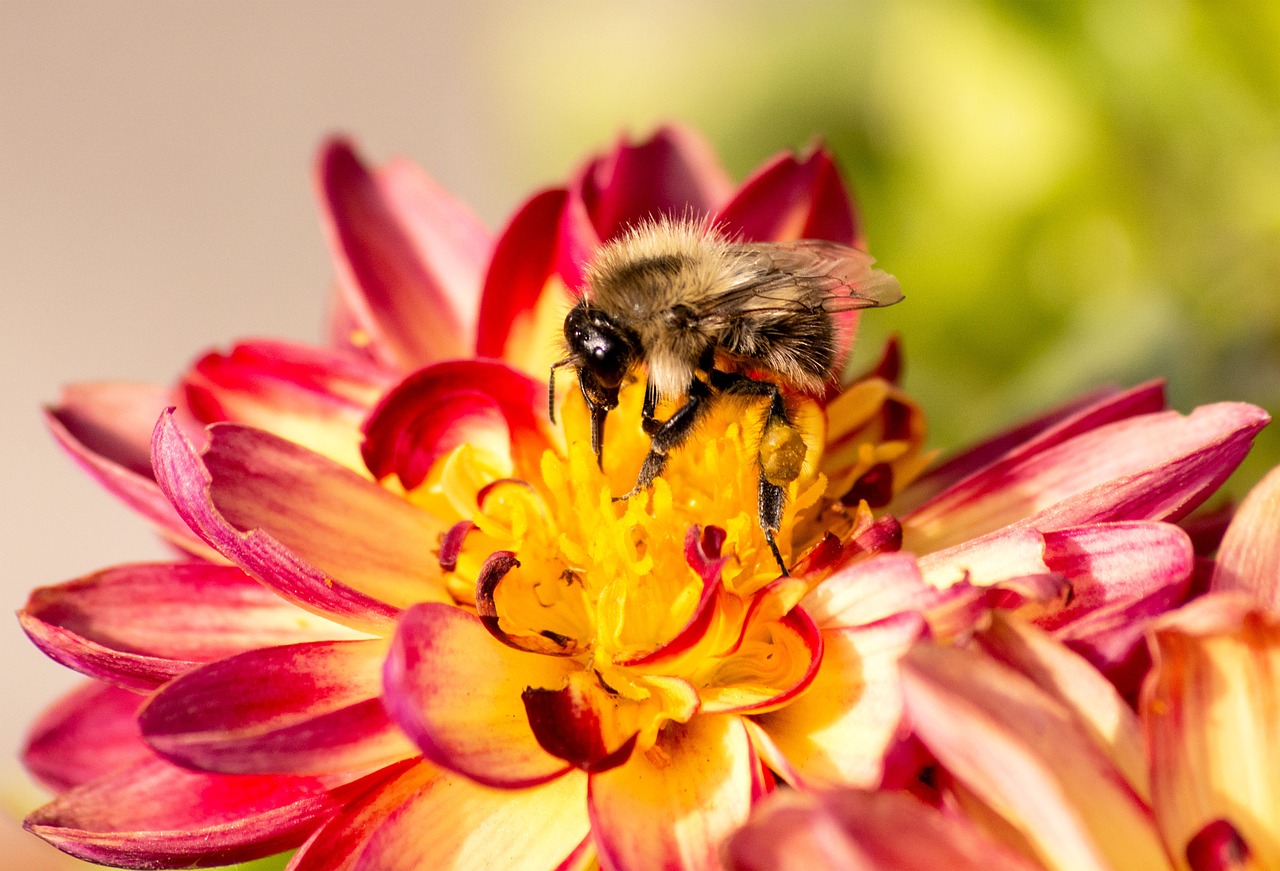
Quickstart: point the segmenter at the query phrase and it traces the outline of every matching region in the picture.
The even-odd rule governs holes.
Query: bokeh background
[[[89,379],[168,381],[201,349],[252,334],[319,339],[330,274],[310,191],[310,162],[319,140],[334,130],[354,135],[372,159],[410,155],[497,227],[533,188],[560,180],[588,153],[672,119],[698,126],[738,178],[776,151],[823,139],[836,151],[856,191],[874,254],[901,279],[909,301],[864,321],[864,353],[890,330],[905,337],[909,386],[930,410],[935,446],[952,446],[1104,382],[1131,383],[1163,375],[1175,407],[1240,398],[1280,412],[1280,5],[1273,2],[883,2],[481,2],[307,2],[129,3],[112,0],[0,0],[0,291],[3,295],[2,488],[5,611],[19,608],[31,587],[74,577],[110,563],[165,556],[145,528],[77,473],[43,431],[38,412],[66,382]],[[33,714],[74,680],[33,650],[12,621],[0,633],[0,804],[17,815],[42,800],[12,759]],[[1237,494],[1280,457],[1280,433],[1269,431],[1232,487]],[[0,856],[33,848],[5,821]]]

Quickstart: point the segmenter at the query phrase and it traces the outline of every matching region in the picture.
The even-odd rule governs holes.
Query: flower
[[[937,760],[935,808],[903,794],[853,792],[786,796],[770,804],[726,849],[732,867],[745,871],[792,868],[797,856],[810,860],[803,868],[918,868],[922,851],[901,846],[928,843],[929,862],[946,855],[960,868],[1063,869],[1180,869],[1271,868],[1280,863],[1280,790],[1276,786],[1277,670],[1280,666],[1280,616],[1274,608],[1276,554],[1280,551],[1280,473],[1277,468],[1252,491],[1226,532],[1207,594],[1153,621],[1146,632],[1152,660],[1136,715],[1089,664],[1027,624],[1000,618],[977,636],[978,649],[920,644],[904,657],[906,705],[918,737]]]
[[[471,519],[482,499],[490,512],[501,503],[499,477],[578,461],[560,443],[546,421],[542,363],[519,370],[516,335],[548,320],[538,314],[562,289],[575,252],[642,213],[717,208],[720,221],[749,233],[855,233],[848,201],[824,153],[772,161],[731,199],[698,142],[682,131],[664,131],[651,141],[590,163],[568,188],[541,193],[522,209],[494,248],[475,322],[477,348],[500,345],[504,359],[431,362],[384,399],[370,424],[365,454],[381,479],[382,431],[405,395],[439,400],[408,443],[410,468],[381,485],[351,458],[359,420],[386,383],[442,344],[413,338],[414,312],[427,321],[458,300],[423,278],[426,263],[451,265],[437,243],[455,215],[433,190],[398,165],[370,176],[340,144],[325,152],[321,175],[332,205],[331,234],[340,257],[339,348],[318,350],[256,341],[199,361],[181,383],[179,408],[162,415],[147,452],[139,444],[145,406],[167,402],[171,391],[112,385],[77,387],[51,416],[55,431],[81,464],[193,556],[180,562],[121,566],[36,593],[22,615],[25,630],[50,656],[98,680],[69,698],[38,724],[26,753],[30,768],[62,795],[27,819],[29,828],[67,851],[94,861],[150,867],[237,862],[309,841],[293,867],[337,867],[360,851],[383,868],[406,851],[403,825],[442,862],[503,864],[509,848],[483,835],[489,825],[520,832],[520,859],[537,868],[591,853],[582,773],[499,793],[428,761],[384,713],[382,667],[393,632],[400,650],[431,602],[451,621],[470,620],[476,592],[440,566],[441,537]],[[813,675],[815,628],[790,612],[798,587],[765,592],[757,577],[739,599],[754,606],[735,615],[744,647],[772,645],[796,660],[746,689],[768,699],[796,691]],[[842,423],[844,437],[883,429],[880,410],[891,409],[898,421],[894,440],[871,434],[866,455],[884,463],[918,464],[918,414],[881,378]],[[686,545],[682,528],[669,555],[719,612],[722,534],[709,524]],[[726,737],[733,782],[755,784],[725,819],[736,822],[766,782],[747,748],[744,727],[708,717],[695,728]],[[760,537],[748,501],[724,508],[731,543]],[[434,498],[412,480],[420,471],[450,484]],[[704,853],[725,828],[711,817],[710,834],[697,841]],[[444,251],[475,253],[475,233]],[[715,450],[742,451],[741,431]],[[653,751],[662,722],[653,720],[645,733]]]

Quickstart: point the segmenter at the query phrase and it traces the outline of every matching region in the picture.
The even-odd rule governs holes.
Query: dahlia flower
[[[799,869],[909,869],[935,867],[940,859],[959,869],[1188,869],[1194,871],[1273,868],[1280,865],[1280,788],[1276,783],[1280,660],[1280,614],[1276,612],[1277,556],[1280,552],[1280,469],[1274,470],[1255,488],[1229,526],[1211,571],[1208,593],[1150,622],[1145,638],[1153,659],[1136,713],[1090,665],[1047,635],[1019,621],[998,616],[969,649],[921,643],[903,659],[906,704],[915,732],[934,758],[932,806],[904,793],[843,791],[781,795],[728,843],[729,864],[740,871]]]
[[[782,577],[756,518],[758,432],[742,409],[722,407],[674,457],[650,491],[620,503],[646,450],[639,385],[625,387],[598,466],[583,398],[568,390],[560,430],[549,423],[545,380],[568,297],[597,246],[650,214],[693,215],[742,238],[861,241],[847,196],[826,153],[774,159],[734,192],[708,151],[686,131],[671,130],[589,162],[567,185],[533,196],[493,244],[453,200],[404,163],[368,173],[342,144],[324,152],[319,175],[339,277],[333,347],[321,349],[257,342],[197,362],[143,448],[144,407],[157,413],[173,391],[107,386],[74,390],[53,415],[55,430],[80,462],[190,555],[180,562],[122,566],[36,593],[21,617],[28,633],[51,657],[96,679],[39,722],[26,756],[33,771],[61,795],[29,817],[28,828],[81,858],[140,868],[231,863],[301,845],[290,869],[493,867],[717,868],[721,844],[779,777],[797,787],[882,785],[896,771],[885,759],[905,747],[899,660],[921,635],[961,640],[991,607],[1018,609],[1117,670],[1132,659],[1131,619],[1148,620],[1186,595],[1193,561],[1188,537],[1173,525],[1234,469],[1266,415],[1246,405],[1207,406],[1185,417],[1163,410],[1158,385],[1098,396],[999,437],[924,476],[923,415],[896,385],[896,345],[872,371],[825,396],[795,400],[807,451],[776,538],[792,574]]]

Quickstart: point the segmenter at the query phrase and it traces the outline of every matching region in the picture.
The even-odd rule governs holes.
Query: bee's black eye
[[[570,349],[584,367],[590,369],[602,387],[611,388],[617,387],[637,359],[636,343],[606,315],[595,309],[589,309],[582,303],[570,310],[565,322],[565,336]]]

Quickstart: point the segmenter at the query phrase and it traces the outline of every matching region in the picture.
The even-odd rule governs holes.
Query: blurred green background
[[[574,142],[608,143],[619,120],[613,106],[626,103],[632,130],[671,116],[691,121],[708,134],[738,178],[775,150],[803,146],[817,134],[835,150],[856,190],[873,254],[900,278],[909,300],[891,312],[863,318],[864,353],[887,324],[905,337],[909,385],[931,413],[935,445],[950,446],[1105,382],[1128,384],[1165,376],[1175,408],[1224,399],[1247,400],[1280,412],[1280,4],[1264,0],[1218,4],[975,2],[742,4],[736,17],[717,4],[682,13],[680,25],[606,4],[580,24],[598,37],[584,42],[557,24],[526,20],[525,36],[502,47],[547,79],[563,67],[590,70],[573,88],[534,93],[518,112],[524,129],[539,129],[535,158],[551,173]],[[1280,436],[1271,428],[1240,477],[1243,484],[1280,460]],[[517,77],[527,68],[518,60],[506,72]]]

